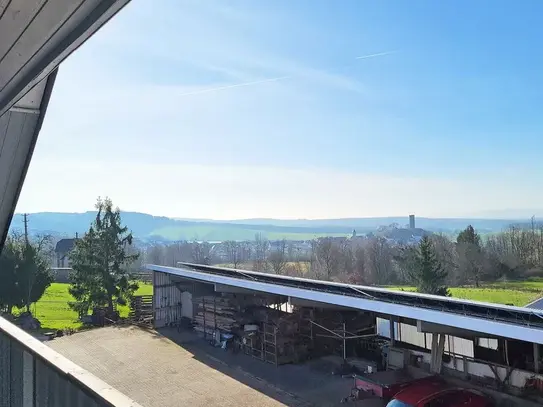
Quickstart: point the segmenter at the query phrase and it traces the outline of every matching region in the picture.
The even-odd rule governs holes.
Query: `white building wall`
[[[185,291],[181,293],[181,315],[192,320],[194,316],[193,311],[193,298],[192,293],[188,292],[189,291]]]
[[[417,327],[415,326],[403,323],[395,323],[395,339],[399,341],[430,350],[431,348],[431,334],[418,332]],[[474,358],[474,346],[471,340],[455,337],[450,335],[446,335],[445,346],[445,354],[454,354]],[[388,319],[376,318],[377,334],[386,338],[390,338],[390,324]]]
[[[445,353],[451,355],[451,359],[449,363],[443,363],[444,367],[475,376],[482,377],[486,377],[496,380],[496,376],[488,364],[482,363],[472,360],[474,356],[474,346],[473,341],[467,339],[446,335],[445,346]],[[396,331],[396,340],[430,350],[431,348],[431,334],[418,332],[416,326],[400,323],[395,327]],[[531,372],[515,369],[510,375],[508,384],[514,387],[521,388],[525,385],[527,379],[534,377],[543,380],[543,374],[535,375]],[[383,337],[390,338],[390,329],[389,320],[380,318],[377,318],[376,324],[377,328],[377,334]],[[431,360],[431,353],[420,351],[409,351],[411,354],[421,356],[423,363],[430,364]],[[479,344],[486,347],[491,348],[497,347],[497,340],[493,339],[479,338]],[[507,375],[507,368],[503,366],[499,366],[495,365],[494,367],[501,380],[504,380]],[[426,335],[426,342],[423,341]]]
[[[390,338],[390,322],[388,319],[376,318],[376,327],[377,333],[378,335],[386,338]],[[400,340],[399,333],[400,331],[398,322],[394,322],[394,326],[395,338],[396,340]]]
[[[179,321],[181,317],[182,294],[171,279],[169,274],[158,272],[153,272],[153,292],[154,314],[154,324],[155,328],[163,327]]]
[[[442,363],[444,367],[466,373],[474,376],[483,377],[487,377],[496,380],[496,376],[488,364],[466,359],[457,356],[455,357],[451,357],[451,361],[448,363]],[[511,372],[509,379],[509,385],[518,388],[523,388],[528,378],[537,378],[543,381],[543,374],[536,374],[535,373],[516,369]],[[501,381],[507,377],[507,367],[501,366],[493,365]],[[431,356],[427,353],[418,351],[410,351],[411,354],[421,356],[423,362],[429,364]]]

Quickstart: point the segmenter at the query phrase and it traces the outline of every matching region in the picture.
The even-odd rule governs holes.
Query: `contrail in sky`
[[[393,54],[399,52],[397,51],[389,51],[385,52],[377,53],[367,55],[359,56],[354,59],[360,60],[361,59],[366,59]]]
[[[287,79],[293,78],[293,76],[284,76],[280,77],[277,77],[254,81],[241,83],[210,88],[192,91],[180,94],[179,96],[184,96],[195,95],[224,90],[233,88],[249,86],[271,82],[275,82]],[[388,51],[386,52],[376,53],[355,57],[356,60],[366,59],[389,55],[399,51]]]
[[[178,96],[183,96],[194,95],[211,92],[228,89],[239,87],[250,86],[269,82],[273,82],[291,78],[290,76],[279,77],[271,78],[260,80],[223,86],[219,87],[210,88],[199,90],[184,93]]]

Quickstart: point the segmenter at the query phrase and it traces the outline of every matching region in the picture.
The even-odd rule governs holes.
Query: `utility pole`
[[[25,213],[23,215],[24,221],[23,219],[24,224],[24,228],[25,242],[27,246],[29,244],[28,233],[28,215],[29,214]]]

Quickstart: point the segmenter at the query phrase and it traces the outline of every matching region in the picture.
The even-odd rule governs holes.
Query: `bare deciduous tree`
[[[164,261],[165,256],[164,255],[164,247],[158,244],[154,244],[154,245],[148,248],[145,253],[145,259],[146,263],[153,264],[162,265],[166,265]]]
[[[340,250],[334,242],[333,238],[326,237],[324,238],[320,238],[316,241],[315,252],[315,256],[319,271],[320,277],[329,280],[338,273],[340,265],[340,260],[341,254]]]
[[[269,244],[268,240],[263,237],[261,233],[255,234],[254,249],[253,270],[261,272],[266,271],[267,267],[267,255],[269,248]]]
[[[283,274],[288,261],[287,256],[288,255],[287,250],[287,243],[285,239],[282,240],[275,243],[268,256],[268,262],[272,269],[275,274]]]
[[[239,243],[235,241],[225,241],[223,244],[226,253],[225,253],[229,263],[230,264],[235,268],[238,268],[239,263],[241,262],[240,255]]]
[[[210,264],[210,257],[211,245],[207,242],[193,242],[192,245],[192,259],[194,263],[199,264]]]
[[[394,281],[394,270],[392,262],[392,254],[390,246],[384,238],[380,237],[376,237],[368,240],[366,253],[367,257],[367,264],[368,268],[367,277],[369,283],[378,285],[389,284]]]
[[[447,274],[447,284],[452,285],[458,285],[462,283],[462,276],[459,275],[458,262],[458,253],[453,242],[446,236],[441,234],[432,234],[430,237],[438,260]]]

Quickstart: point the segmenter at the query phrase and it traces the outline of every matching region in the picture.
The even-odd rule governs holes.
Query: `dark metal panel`
[[[10,49],[12,49],[17,40],[31,23],[36,15],[47,1],[48,0],[28,0],[24,1],[12,1],[7,3],[7,7],[4,8],[3,17],[0,21],[0,37],[3,41],[0,41],[0,63]],[[0,86],[2,86],[7,77],[2,77],[2,82],[0,82]]]
[[[57,69],[46,79],[47,81],[39,109],[39,116],[33,113],[9,112],[4,115],[8,115],[8,124],[6,133],[4,143],[16,144],[18,148],[8,155],[3,154],[4,149],[0,150],[0,250],[2,249],[15,209],[37,140],[38,135],[42,125],[56,77]],[[22,120],[20,115],[30,116],[35,120],[33,128],[26,128],[27,133],[18,133],[15,126],[11,132],[11,121],[17,119]],[[19,156],[16,162],[11,154]]]
[[[50,371],[47,376],[48,385],[47,388],[47,394],[48,406],[51,407],[59,406],[63,406],[59,401],[58,396],[60,384],[60,380],[59,375],[55,372]],[[71,385],[68,381],[68,383],[64,382],[64,387],[70,387]]]
[[[53,370],[49,365],[38,359],[36,361],[36,385],[35,389],[36,395],[36,407],[68,407],[68,404],[63,403],[59,396],[61,392],[66,393],[74,387],[71,382],[61,379],[58,373]],[[76,390],[81,393],[81,388]],[[79,404],[74,404],[72,405],[76,406]]]
[[[0,71],[2,74],[2,79],[0,82],[0,92],[2,92],[18,74],[31,65],[30,61],[32,61],[42,50],[47,52],[46,46],[51,44],[51,40],[55,37],[59,37],[64,34],[60,31],[66,23],[74,16],[82,4],[82,0],[48,0],[41,6],[28,24],[9,50],[0,60]],[[88,8],[92,9],[98,0],[87,0]],[[66,26],[64,30],[71,30],[73,27]],[[87,9],[81,12],[87,14]],[[69,25],[79,23],[75,21]]]
[[[0,407],[9,407],[11,403],[10,404],[11,394],[10,386],[11,378],[11,365],[10,338],[0,332]]]
[[[23,170],[25,154],[24,147],[28,148],[31,142],[34,127],[38,118],[36,114],[30,114],[10,111],[8,113],[8,126],[5,139],[0,152],[0,225],[3,218],[8,219],[10,211],[17,188],[17,182]],[[5,225],[9,228],[9,223]]]
[[[26,122],[29,116],[36,116],[23,113],[11,111],[7,113],[8,117],[8,124],[4,141],[0,150],[0,172],[3,176],[3,184],[0,188],[0,208],[6,199],[6,193],[9,186],[9,178],[13,171],[13,166],[17,158],[17,151],[20,143],[28,140],[28,136],[25,137],[25,130],[28,132],[30,121]]]
[[[35,363],[35,375],[36,379],[35,386],[35,407],[49,407],[48,396],[49,395],[48,388],[48,383],[49,385],[48,377],[50,373],[48,367],[41,361],[37,359]]]
[[[28,407],[77,407],[81,406],[98,407],[139,407],[141,406],[99,379],[56,352],[24,331],[0,317],[0,407]]]
[[[10,349],[11,353],[11,358],[10,362],[11,366],[11,407],[23,407],[24,376],[23,371],[23,349],[16,344],[12,344]]]
[[[33,406],[34,402],[34,385],[35,381],[34,362],[34,356],[25,350],[23,353],[23,407]]]
[[[9,72],[16,73],[15,77],[8,75],[7,85],[0,84],[0,115],[2,114],[53,70],[72,52],[91,36],[104,24],[129,2],[129,0],[85,0],[77,11],[66,17],[66,10],[73,10],[73,4],[79,4],[81,0],[49,0],[49,2],[60,1],[54,11],[57,12],[47,22],[59,28],[53,35],[46,36],[47,39],[37,51],[27,56],[25,46],[17,53],[13,54],[20,63],[8,67]],[[41,27],[30,25],[29,33]],[[0,62],[0,76],[5,67]],[[33,33],[31,37],[38,42],[38,37]],[[26,45],[37,46],[30,40]],[[26,0],[12,0],[18,3],[24,2]],[[19,59],[19,54],[23,55],[27,58]]]
[[[4,14],[4,13],[7,9],[7,8],[11,2],[11,0],[0,0],[0,18],[2,18]]]
[[[17,144],[16,151],[0,152],[0,251],[4,242],[33,151],[56,75],[56,68],[65,58],[99,29],[104,24],[129,2],[129,0],[12,0],[6,4],[5,0],[0,0],[0,142],[13,148],[15,140]],[[10,123],[13,118],[12,113],[23,113],[31,115],[40,114],[33,129],[28,128],[23,132],[11,131]],[[8,110],[25,95],[39,87],[42,80],[47,82],[45,93],[37,92],[30,104],[33,108],[26,112],[27,105],[16,111],[17,106],[8,114]],[[1,131],[7,122],[8,131]],[[8,165],[11,171],[5,171]]]
[[[0,116],[0,152],[2,151],[3,145],[7,137],[7,131],[10,119],[10,115],[6,114],[2,116]]]

